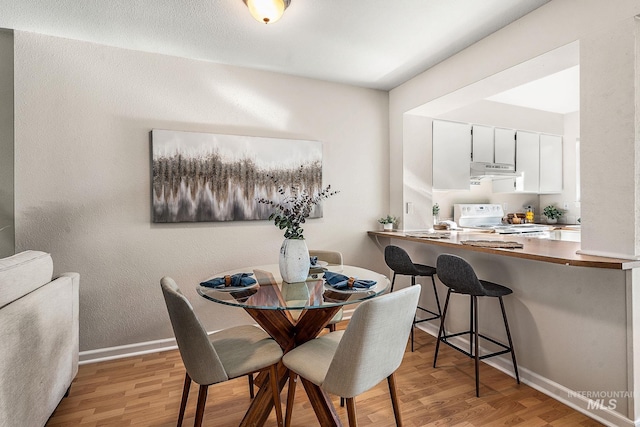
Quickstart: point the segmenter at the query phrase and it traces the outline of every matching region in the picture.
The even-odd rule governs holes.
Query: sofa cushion
[[[28,250],[9,257],[0,259],[0,308],[29,293],[47,283],[51,281],[53,273],[53,263],[50,254],[44,252]]]

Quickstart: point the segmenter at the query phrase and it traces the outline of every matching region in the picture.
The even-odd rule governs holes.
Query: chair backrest
[[[330,264],[335,265],[343,265],[343,258],[342,253],[337,251],[317,250],[311,250],[310,248],[309,252],[310,256],[317,256],[318,260],[325,261]]]
[[[338,346],[322,386],[327,391],[346,398],[354,397],[370,389],[396,371],[402,362],[420,293],[420,287],[412,286],[361,303],[356,309]]]
[[[201,385],[208,385],[228,380],[227,375],[215,349],[209,340],[206,331],[196,316],[192,306],[180,290],[174,280],[164,276],[161,280],[161,286],[167,308],[180,353],[187,372],[193,381]]]
[[[384,255],[387,266],[397,274],[406,275],[417,275],[416,269],[410,257],[406,251],[398,246],[390,245],[386,246]]]
[[[470,264],[462,258],[451,254],[442,254],[438,256],[436,263],[437,274],[440,281],[455,292],[479,296],[486,295],[486,291],[477,277],[474,270]]]

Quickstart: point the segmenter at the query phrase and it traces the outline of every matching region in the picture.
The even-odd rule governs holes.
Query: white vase
[[[383,230],[386,231],[392,231],[393,229],[393,223],[386,223],[384,224],[383,225]]]
[[[556,218],[552,219],[551,218],[547,218],[546,221],[547,224],[555,224],[557,223],[557,219]]]
[[[305,281],[308,277],[310,265],[309,253],[305,239],[285,239],[280,249],[279,262],[279,269],[283,280],[288,283],[301,282]]]

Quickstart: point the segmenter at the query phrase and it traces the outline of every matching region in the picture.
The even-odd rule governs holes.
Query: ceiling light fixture
[[[253,17],[258,21],[267,24],[273,23],[279,20],[283,14],[285,10],[290,4],[291,0],[243,0]]]

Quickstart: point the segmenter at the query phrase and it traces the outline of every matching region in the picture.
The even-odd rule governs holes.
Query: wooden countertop
[[[562,241],[543,239],[510,234],[504,235],[494,233],[470,232],[450,232],[449,239],[437,239],[408,236],[415,233],[400,231],[368,231],[369,235],[375,237],[383,237],[410,241],[446,247],[453,247],[473,251],[489,253],[512,257],[573,266],[625,270],[640,267],[640,260],[611,258],[587,255],[583,255],[576,253],[580,248],[580,243],[576,242]],[[514,241],[524,244],[522,249],[512,249],[492,248],[464,245],[460,242],[467,240],[485,240]]]

